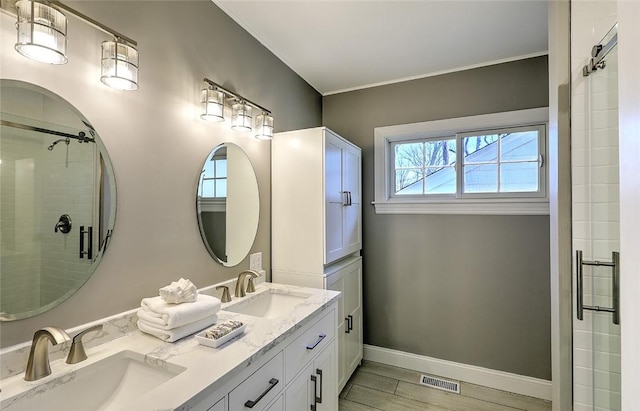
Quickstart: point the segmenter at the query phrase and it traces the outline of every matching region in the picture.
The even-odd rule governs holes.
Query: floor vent
[[[424,385],[449,392],[460,394],[460,386],[459,382],[450,381],[440,378],[427,375],[422,375],[420,379],[420,384]]]

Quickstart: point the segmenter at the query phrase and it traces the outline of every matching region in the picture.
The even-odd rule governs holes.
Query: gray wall
[[[364,266],[363,283],[365,343],[382,347],[549,380],[551,376],[549,216],[377,215],[371,203],[374,197],[373,131],[376,127],[548,106],[548,70],[546,56],[524,60],[323,97],[323,124],[360,146],[363,151],[363,250]]]
[[[310,86],[208,0],[196,1],[86,1],[68,3],[71,7],[136,40],[140,51],[140,90],[123,93],[100,84],[100,43],[109,36],[69,17],[69,63],[60,67],[30,61],[14,51],[15,19],[0,12],[0,77],[27,81],[49,89],[64,98],[82,112],[98,131],[111,157],[117,181],[117,217],[112,242],[101,264],[86,284],[63,304],[34,318],[1,324],[1,347],[29,340],[37,328],[53,325],[68,328],[137,307],[142,297],[157,295],[159,288],[181,277],[189,278],[200,287],[232,278],[241,270],[248,268],[248,258],[235,268],[224,268],[211,259],[201,241],[195,211],[195,195],[201,166],[210,150],[224,141],[234,142],[245,150],[256,170],[260,192],[260,224],[252,252],[263,251],[263,267],[270,268],[270,143],[258,141],[247,135],[230,131],[229,124],[207,123],[198,118],[200,92],[203,77],[207,77],[271,110],[275,118],[276,132],[321,125],[321,96]]]

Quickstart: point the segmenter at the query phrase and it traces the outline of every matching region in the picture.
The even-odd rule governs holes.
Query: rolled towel
[[[202,330],[216,323],[218,319],[217,315],[211,315],[211,316],[204,318],[192,323],[184,325],[183,326],[168,330],[158,328],[153,324],[140,319],[137,322],[138,327],[141,331],[154,336],[168,342],[173,342]]]
[[[199,294],[196,301],[192,303],[178,304],[170,304],[165,302],[159,297],[144,298],[141,302],[141,308],[138,312],[138,318],[142,319],[158,327],[162,327],[167,330],[179,327],[205,318],[217,313],[221,307],[221,302],[218,298],[211,296]]]
[[[176,304],[188,302],[195,302],[198,294],[196,286],[188,279],[181,278],[179,280],[159,289],[159,296],[167,303],[171,303]]]

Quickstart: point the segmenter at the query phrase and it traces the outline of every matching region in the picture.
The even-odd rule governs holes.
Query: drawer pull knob
[[[326,336],[326,334],[322,333],[323,334],[319,334],[318,339],[314,344],[310,344],[306,346],[306,349],[311,350],[313,350]]]
[[[269,381],[269,386],[257,399],[253,400],[254,401],[249,400],[245,402],[244,406],[248,408],[252,408],[270,391],[278,384],[279,380],[275,378],[271,378]]]

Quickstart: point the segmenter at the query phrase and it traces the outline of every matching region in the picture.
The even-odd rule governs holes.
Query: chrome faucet
[[[27,381],[34,381],[51,374],[49,359],[49,354],[47,340],[56,345],[70,341],[70,337],[64,330],[54,327],[45,327],[34,332],[33,340],[28,360],[24,379]]]
[[[247,276],[250,275],[249,282],[247,286],[247,292],[251,293],[255,291],[255,287],[253,282],[253,278],[257,278],[261,275],[253,270],[246,270],[239,273],[236,283],[235,292],[235,297],[246,297],[244,286],[244,281]]]

